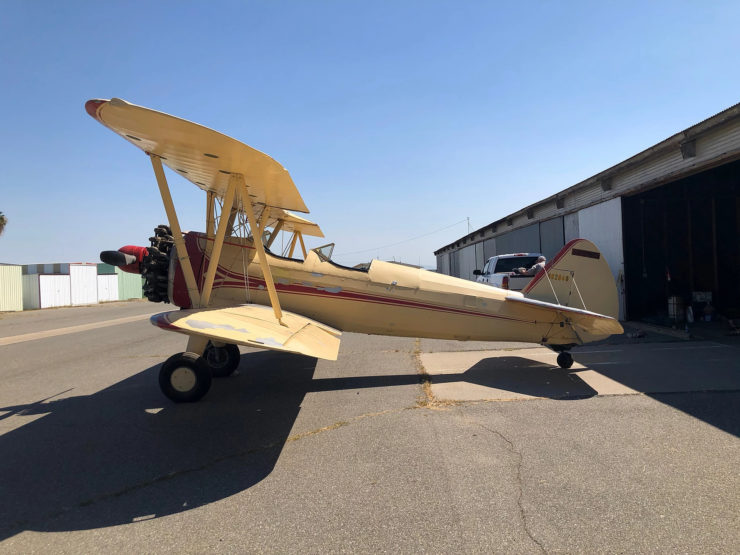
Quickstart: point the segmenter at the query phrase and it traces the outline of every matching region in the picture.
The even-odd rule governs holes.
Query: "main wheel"
[[[570,368],[573,364],[573,359],[572,355],[568,352],[560,352],[557,357],[557,363],[561,368],[566,369]]]
[[[240,352],[238,346],[233,344],[227,344],[222,347],[216,347],[210,341],[203,354],[203,358],[207,364],[213,377],[226,377],[232,374],[240,364]]]
[[[159,373],[159,381],[160,387],[165,396],[176,403],[185,402],[194,402],[200,400],[210,389],[212,379],[210,370],[204,359],[193,353],[186,352],[174,355],[164,362]]]

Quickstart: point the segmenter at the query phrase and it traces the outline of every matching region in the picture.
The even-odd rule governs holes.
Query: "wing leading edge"
[[[277,322],[269,306],[247,304],[235,307],[216,309],[194,309],[166,312],[153,315],[150,320],[152,324],[163,329],[191,335],[199,335],[217,341],[305,355],[330,360],[337,360],[341,332],[321,323],[297,314],[283,311],[283,325]]]
[[[255,203],[307,213],[308,210],[289,173],[282,165],[269,156],[217,131],[189,121],[114,98],[110,100],[97,99],[89,100],[85,106],[90,115],[104,125],[144,152],[158,156],[164,164],[203,190],[212,191],[222,199],[225,194],[231,173],[243,175]]]

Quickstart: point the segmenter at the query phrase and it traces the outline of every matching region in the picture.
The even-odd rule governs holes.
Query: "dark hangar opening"
[[[701,293],[711,292],[712,305],[718,314],[731,318],[740,317],[740,161],[735,161],[635,195],[623,197],[622,203],[625,264],[625,281],[628,317],[632,319],[654,319],[658,321],[669,317],[669,299],[673,297],[670,312],[677,310],[681,320],[683,308],[692,305],[695,318],[702,316],[706,302],[696,300],[707,296]],[[676,298],[681,299],[676,309]]]

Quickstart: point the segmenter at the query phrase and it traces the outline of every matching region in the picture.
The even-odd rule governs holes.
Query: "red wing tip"
[[[179,331],[179,329],[172,325],[167,316],[168,312],[161,313],[155,314],[150,317],[150,323],[153,325],[162,329],[169,330]]]
[[[98,108],[103,104],[109,101],[100,99],[90,99],[85,104],[85,108],[88,114],[93,118],[98,119],[97,114]]]

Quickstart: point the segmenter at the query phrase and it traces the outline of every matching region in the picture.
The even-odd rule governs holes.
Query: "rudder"
[[[604,257],[593,243],[585,239],[574,239],[565,245],[545,267],[545,271],[538,273],[522,291],[526,298],[582,309],[618,319],[619,307],[617,291],[612,273]]]

